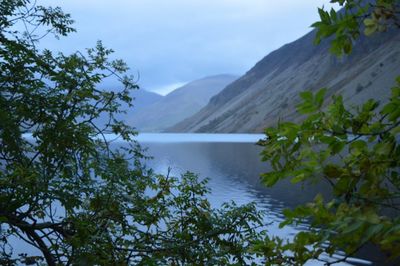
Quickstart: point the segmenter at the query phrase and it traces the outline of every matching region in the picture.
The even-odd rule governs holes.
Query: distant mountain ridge
[[[163,99],[163,96],[159,94],[143,89],[139,89],[132,92],[133,100],[133,111],[136,111],[146,107],[147,106],[151,105]]]
[[[393,30],[385,33],[378,34],[373,37],[361,37],[354,45],[354,52],[349,56],[339,59],[329,53],[329,39],[316,46],[312,45],[316,31],[312,31],[303,37],[272,52],[265,57],[243,76],[229,85],[218,94],[211,98],[209,103],[196,114],[168,129],[173,132],[262,132],[265,127],[275,124],[279,120],[299,121],[302,117],[295,112],[295,106],[300,100],[298,94],[305,89],[315,91],[323,87],[328,87],[328,97],[335,93],[342,93],[347,104],[355,104],[360,103],[369,98],[384,100],[390,95],[390,89],[394,82],[395,77],[400,74],[400,31]]]
[[[130,95],[133,99],[131,108],[126,102],[121,102],[121,110],[127,113],[114,113],[114,117],[127,123],[128,118],[134,114],[139,110],[143,109],[147,106],[155,103],[161,100],[163,96],[153,92],[148,91],[144,89],[140,89],[136,90],[133,90]],[[105,112],[100,114],[100,116],[94,120],[95,125],[102,129],[109,123],[112,122],[108,114]]]
[[[189,83],[175,90],[163,97],[158,101],[137,110],[127,117],[126,122],[133,126],[140,132],[160,132],[186,118],[196,113],[208,103],[211,97],[217,94],[227,85],[235,80],[238,76],[224,74],[222,75],[218,75],[206,77]]]

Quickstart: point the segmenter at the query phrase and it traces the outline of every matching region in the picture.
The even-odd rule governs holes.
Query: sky
[[[42,40],[42,45],[50,49],[69,53],[94,46],[99,39],[108,48],[112,48],[115,52],[114,57],[123,59],[130,66],[130,73],[137,78],[140,87],[163,95],[191,81],[212,75],[225,74],[242,75],[269,53],[285,44],[293,41],[310,31],[310,25],[318,19],[317,7],[329,7],[329,0],[187,0],[59,0],[38,0],[39,5],[61,6],[65,12],[70,13],[75,21],[77,32],[59,40],[48,38]]]

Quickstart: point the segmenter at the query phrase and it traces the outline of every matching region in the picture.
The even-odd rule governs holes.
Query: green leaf
[[[320,108],[323,104],[324,99],[327,89],[325,88],[320,89],[316,94],[315,97],[315,102],[318,108]]]
[[[329,146],[331,150],[332,155],[340,153],[344,148],[346,145],[347,144],[343,141],[335,140],[337,141],[332,142]]]
[[[373,26],[375,26],[377,22],[377,21],[370,18],[365,18],[363,22],[366,27]]]
[[[276,182],[280,179],[280,175],[276,173],[265,173],[261,175],[261,179],[264,185],[268,186],[266,187],[271,187],[276,184]]]
[[[345,54],[350,54],[352,51],[352,44],[351,40],[347,39],[349,40],[344,41],[342,45],[343,48],[342,48]]]
[[[295,176],[295,177],[291,179],[291,182],[294,184],[304,181],[306,177],[306,174],[305,173],[301,173]]]
[[[354,221],[349,225],[344,227],[345,229],[341,232],[344,234],[354,233],[354,232],[359,230],[362,229],[363,226],[365,222],[361,220],[356,220],[358,221]]]
[[[325,166],[323,170],[324,175],[328,177],[329,178],[336,178],[340,177],[343,172],[341,168],[338,166],[333,164],[329,164]]]
[[[400,85],[400,76],[397,76],[396,79],[397,84]]]
[[[311,91],[303,91],[301,92],[300,93],[300,97],[306,102],[313,102],[313,95]]]
[[[371,26],[365,27],[364,32],[364,33],[366,36],[370,36],[375,33],[378,29],[378,26],[376,25]]]
[[[350,187],[350,185],[352,182],[351,178],[347,176],[343,176],[342,174],[342,176],[337,182],[334,187],[334,191],[336,195],[340,196],[349,191]]]
[[[392,150],[393,146],[393,144],[388,142],[381,142],[383,143],[379,143],[374,146],[374,152],[378,155],[389,155]]]
[[[394,99],[400,97],[400,89],[399,87],[395,87],[391,89],[391,97]]]
[[[367,143],[365,141],[361,140],[356,140],[358,141],[353,141],[350,145],[350,151],[352,154],[357,156],[361,154],[364,154],[366,149],[367,149]]]

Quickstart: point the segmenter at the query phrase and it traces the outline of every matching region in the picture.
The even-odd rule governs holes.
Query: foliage
[[[400,147],[398,143],[400,130],[400,76],[397,86],[392,89],[392,95],[389,102],[378,113],[379,103],[373,100],[368,101],[355,110],[348,110],[344,107],[341,95],[333,98],[333,102],[325,111],[321,110],[324,94],[324,89],[314,95],[310,92],[302,92],[303,103],[298,106],[298,111],[309,115],[301,124],[289,123],[279,123],[277,127],[266,129],[267,139],[259,143],[265,147],[262,153],[263,160],[271,163],[272,171],[262,175],[264,183],[270,187],[281,179],[290,178],[292,183],[307,182],[315,183],[322,179],[331,184],[334,197],[330,200],[325,200],[319,194],[313,202],[284,212],[286,219],[280,226],[310,221],[310,231],[298,234],[294,242],[281,247],[281,249],[294,251],[295,261],[300,264],[311,258],[317,258],[323,251],[331,255],[338,249],[344,250],[348,255],[353,254],[368,241],[373,242],[393,256],[400,256],[400,221],[398,215],[400,208],[400,181],[399,177],[400,155]],[[305,244],[313,247],[309,250],[304,248]]]
[[[134,264],[145,265],[168,264],[175,265],[190,264],[194,265],[207,264],[217,265],[242,264],[250,257],[248,248],[257,235],[254,228],[261,223],[261,217],[252,204],[240,207],[232,203],[223,205],[219,210],[212,209],[205,196],[208,192],[205,181],[200,182],[194,174],[187,173],[179,179],[155,174],[142,166],[141,162],[144,158],[142,151],[133,138],[135,134],[134,130],[117,119],[122,103],[131,103],[130,92],[137,87],[126,74],[127,67],[121,60],[109,61],[110,51],[99,42],[95,48],[67,55],[37,48],[38,43],[47,33],[62,37],[73,31],[71,18],[60,9],[39,6],[28,0],[2,0],[0,4],[0,244],[0,265],[28,264],[69,265],[121,265]],[[13,237],[39,250],[37,254],[15,254]],[[99,84],[106,78],[120,80],[120,88],[99,89]],[[119,136],[119,142],[110,141],[107,132]],[[98,124],[98,119],[107,116],[108,122],[104,125]]]
[[[389,99],[384,106],[372,99],[359,106],[350,109],[344,106],[342,96],[333,96],[331,104],[324,106],[325,88],[315,93],[305,91],[301,93],[302,103],[297,106],[298,112],[307,116],[302,123],[280,122],[277,126],[265,129],[266,138],[258,143],[263,146],[262,159],[271,165],[271,170],[261,176],[265,185],[272,186],[282,179],[289,178],[294,183],[312,183],[326,181],[332,188],[332,198],[324,199],[320,194],[312,202],[284,212],[285,218],[281,225],[305,223],[309,224],[308,231],[298,233],[291,242],[276,238],[267,238],[255,245],[255,251],[266,257],[269,264],[292,264],[301,265],[312,259],[322,261],[329,265],[345,260],[368,243],[373,243],[386,253],[390,259],[400,258],[400,176],[399,172],[400,166],[400,77],[398,77]],[[332,52],[339,55],[351,52],[352,43],[360,34],[361,27],[360,18],[364,18],[365,34],[370,34],[377,30],[384,30],[390,26],[389,20],[397,26],[399,1],[369,1],[333,0],[344,7],[344,11],[335,11],[327,12],[320,8],[321,21],[312,24],[317,28],[316,42],[333,35],[332,44]],[[331,255],[339,249],[347,254],[340,259],[324,258],[323,254]],[[370,20],[377,18],[380,25],[371,29]],[[383,12],[384,16],[378,17]]]
[[[320,21],[316,22],[312,25],[317,31],[315,42],[318,45],[322,39],[332,36],[335,36],[331,41],[331,52],[337,55],[348,54],[352,51],[354,41],[358,39],[362,32],[366,35],[371,35],[377,32],[387,31],[390,27],[400,27],[400,0],[377,0],[373,1],[359,0],[330,0],[331,3],[339,4],[343,9],[337,12],[333,8],[327,11],[322,8],[318,9],[320,17]]]

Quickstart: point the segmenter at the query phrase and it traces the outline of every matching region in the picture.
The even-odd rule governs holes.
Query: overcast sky
[[[60,40],[46,39],[44,45],[54,50],[70,52],[94,46],[97,40],[102,40],[106,47],[114,49],[116,57],[124,59],[131,68],[131,73],[136,76],[140,74],[139,84],[142,88],[164,94],[190,81],[211,75],[222,74],[242,75],[270,52],[289,42],[293,41],[310,31],[310,25],[318,19],[317,7],[327,6],[329,1],[314,0],[129,0],[46,0],[37,2],[60,6],[73,17],[78,32]]]

